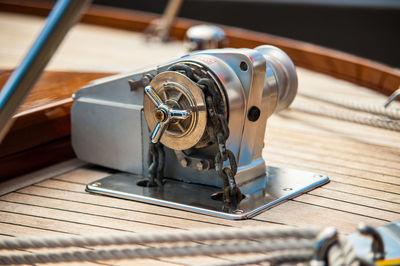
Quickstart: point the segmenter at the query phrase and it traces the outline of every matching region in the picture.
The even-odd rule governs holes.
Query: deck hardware
[[[372,238],[372,251],[371,256],[373,261],[382,260],[385,258],[385,253],[383,240],[379,232],[374,228],[363,223],[362,223],[358,225],[358,230],[362,235],[369,236]]]
[[[142,89],[149,84],[153,77],[152,75],[148,74],[136,80],[128,80],[129,86],[130,84],[131,91],[135,91],[139,89]]]
[[[188,50],[191,51],[220,48],[224,47],[227,42],[226,35],[224,31],[219,27],[212,25],[197,25],[189,28],[186,33],[187,47]]]
[[[315,266],[319,265],[317,266],[327,265],[327,255],[330,248],[334,244],[338,243],[338,234],[337,230],[333,227],[328,227],[318,234],[316,243],[314,247],[314,258],[311,264],[311,265]]]
[[[395,100],[400,97],[400,87],[395,91],[394,91],[390,96],[385,102],[383,106],[386,108]]]
[[[295,68],[289,57],[280,49],[266,45],[251,49],[222,49],[199,51],[162,65],[95,81],[77,92],[71,112],[72,130],[72,143],[77,156],[82,160],[122,171],[87,185],[87,191],[156,204],[232,219],[246,219],[280,203],[328,182],[328,176],[308,172],[268,166],[262,156],[267,120],[271,115],[284,109],[292,103],[297,92],[297,76]]]

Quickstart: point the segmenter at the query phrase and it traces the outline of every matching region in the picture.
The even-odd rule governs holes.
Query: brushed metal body
[[[265,175],[266,169],[265,162],[262,155],[267,118],[277,109],[282,109],[291,103],[297,91],[297,78],[293,64],[287,55],[277,48],[269,46],[262,46],[255,49],[225,49],[209,50],[193,53],[160,66],[145,69],[98,80],[79,90],[74,96],[75,100],[71,111],[72,129],[72,144],[79,159],[137,175],[147,175],[147,154],[149,139],[149,133],[143,113],[143,90],[131,91],[128,80],[139,80],[147,74],[156,75],[166,71],[171,65],[181,62],[198,64],[209,70],[215,80],[224,91],[226,100],[228,125],[230,130],[230,135],[226,143],[227,148],[233,152],[238,162],[238,172],[236,176],[236,181],[239,185],[257,177]],[[179,162],[174,152],[167,148],[165,173],[168,177],[183,181],[222,187],[222,181],[213,169],[199,171],[189,167],[183,167]],[[258,120],[254,121],[247,119],[248,110],[255,105],[262,111]],[[277,58],[268,59],[269,55],[275,53]],[[206,154],[213,147],[203,148]]]

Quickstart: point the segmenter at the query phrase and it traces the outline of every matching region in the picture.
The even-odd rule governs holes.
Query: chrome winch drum
[[[72,109],[72,143],[77,156],[82,160],[121,171],[121,172],[87,185],[87,191],[147,202],[234,219],[248,218],[280,202],[328,182],[327,176],[308,172],[267,166],[262,156],[267,119],[274,113],[284,109],[290,105],[297,93],[297,75],[292,60],[281,50],[272,46],[261,46],[254,49],[218,49],[195,52],[165,64],[96,81],[76,92]],[[216,116],[226,121],[229,135],[224,144],[237,161],[237,172],[234,179],[245,199],[228,206],[214,196],[225,186],[215,168],[215,155],[221,147],[217,142],[213,120]],[[164,178],[164,186],[147,187],[143,181],[149,173],[147,157],[150,143],[163,143],[164,151],[158,154],[165,162],[161,171]],[[219,100],[212,104],[210,99]],[[224,167],[231,167],[226,161]],[[215,112],[215,117],[209,116]]]

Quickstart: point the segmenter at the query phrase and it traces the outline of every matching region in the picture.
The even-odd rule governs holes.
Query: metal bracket
[[[212,199],[212,195],[221,191],[220,188],[209,186],[182,182],[171,179],[167,179],[163,187],[151,187],[141,186],[144,180],[143,176],[124,173],[118,173],[88,184],[86,190],[89,192],[154,204],[203,214],[237,220],[250,218],[266,210],[283,202],[329,182],[328,176],[299,170],[268,166],[266,174],[240,185],[240,190],[247,197],[235,206],[227,206],[220,200]]]

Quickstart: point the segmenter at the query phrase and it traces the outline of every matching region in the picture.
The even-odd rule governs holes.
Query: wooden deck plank
[[[355,232],[357,227],[360,222],[364,222],[373,226],[381,226],[387,222],[380,220],[355,214],[313,205],[301,202],[291,200],[260,214],[253,219],[258,220],[266,220],[284,223],[285,224],[295,226],[318,226],[325,227],[332,226],[337,228],[342,233],[347,234]]]
[[[117,209],[113,207],[107,207],[91,204],[74,202],[70,200],[60,200],[53,197],[50,201],[48,197],[43,197],[31,195],[13,193],[1,198],[4,200],[15,202],[28,205],[33,202],[36,206],[45,207],[54,210],[65,210],[77,213],[81,213],[119,220],[132,221],[143,223],[154,222],[163,227],[168,228],[182,229],[199,228],[221,227],[219,225],[208,223],[185,220],[178,218],[165,216],[161,219],[157,214],[153,214],[127,211],[126,209]],[[135,226],[121,225],[124,226],[128,226],[125,228],[135,228]]]
[[[331,199],[335,199],[341,201],[354,204],[358,204],[362,206],[365,206],[382,210],[394,213],[400,214],[400,205],[392,202],[385,201],[381,199],[377,199],[365,197],[365,195],[360,196],[360,195],[351,194],[346,191],[337,191],[329,189],[332,183],[331,183],[316,190],[309,191],[308,194],[313,195],[319,196]],[[399,219],[400,217],[396,217]],[[394,220],[396,219],[391,219]]]
[[[311,194],[304,194],[294,199],[296,201],[306,203],[310,203],[310,204],[328,208],[342,211],[367,217],[372,217],[381,220],[385,222],[395,221],[400,219],[400,214],[377,209],[378,208],[369,207],[356,204],[352,202],[348,202],[342,201],[338,199],[333,199]]]
[[[383,167],[376,167],[365,164],[355,163],[356,162],[347,163],[346,160],[342,160],[329,156],[314,154],[288,148],[289,149],[281,149],[286,145],[278,143],[280,144],[270,144],[267,149],[274,155],[269,157],[277,158],[283,156],[291,158],[291,162],[303,161],[315,165],[321,165],[328,171],[347,176],[353,176],[359,178],[378,182],[396,187],[395,190],[399,190],[400,182],[400,178],[396,175],[400,170],[383,169]],[[263,154],[267,155],[268,151]]]
[[[279,116],[279,118],[275,117],[271,118],[276,125],[269,123],[269,127],[267,130],[267,140],[270,142],[279,142],[281,138],[285,139],[290,138],[294,141],[294,145],[299,145],[318,148],[319,147],[324,150],[326,149],[327,153],[333,150],[339,153],[353,155],[355,159],[362,158],[360,159],[369,160],[370,158],[375,159],[398,163],[400,154],[398,149],[386,146],[369,143],[365,143],[339,134],[334,135],[330,130],[325,134],[316,132],[310,129],[304,130],[289,127],[287,123],[293,123]],[[278,135],[282,132],[288,132],[283,136]],[[276,140],[273,138],[279,138]]]
[[[47,216],[50,215],[52,217],[40,216],[41,213],[35,212],[35,210],[29,211],[29,206],[21,207],[15,204],[6,202],[8,204],[2,204],[1,216],[2,222],[10,224],[19,225],[26,227],[30,227],[36,229],[41,229],[45,231],[53,232],[74,234],[91,233],[97,233],[101,232],[108,233],[112,232],[116,233],[121,231],[110,228],[101,227],[95,226],[85,223],[78,223],[72,219],[72,223],[68,216],[60,217],[54,217],[52,212],[47,214]]]
[[[63,228],[63,230],[70,230],[75,225],[78,229],[80,225],[85,228],[86,233],[99,231],[107,233],[108,232],[132,232],[155,231],[163,229],[172,229],[170,228],[179,229],[172,226],[168,228],[154,223],[146,222],[126,221],[122,219],[112,218],[102,216],[98,216],[82,213],[78,213],[70,211],[51,209],[30,204],[23,204],[7,201],[2,201],[7,203],[2,209],[3,212],[7,211],[8,212],[27,215],[34,218],[52,220],[56,226],[58,223],[58,228]],[[64,227],[60,225],[64,223]]]
[[[381,146],[383,147],[382,151],[396,155],[400,155],[398,148],[400,147],[398,134],[392,134],[393,132],[386,130],[364,125],[360,125],[344,121],[327,118],[305,113],[292,111],[288,110],[279,114],[275,117],[271,117],[268,121],[270,127],[274,127],[274,123],[279,123],[279,128],[285,132],[289,132],[292,130],[296,130],[304,132],[304,134],[315,134],[324,136],[325,141],[330,140],[335,141],[335,138],[351,140],[353,146],[358,146],[361,144]],[[274,119],[278,120],[275,122]]]
[[[50,180],[43,184],[47,187],[35,187],[37,186],[30,187],[20,190],[20,192],[35,195],[44,196],[50,199],[63,199],[69,201],[76,202],[76,201],[84,203],[116,208],[126,211],[149,214],[148,219],[152,219],[155,214],[160,219],[164,219],[164,217],[168,217],[182,219],[186,221],[191,221],[196,223],[203,223],[211,227],[214,225],[234,227],[262,225],[271,225],[274,223],[251,221],[253,220],[245,221],[233,221],[215,217],[211,217],[189,212],[151,205],[134,201],[124,200],[81,192],[81,185],[65,183],[64,190],[60,190],[60,182],[50,182]]]
[[[352,194],[357,196],[361,196],[365,199],[373,199],[381,201],[396,204],[392,206],[397,206],[400,202],[400,197],[396,194],[390,193],[369,188],[364,188],[359,186],[355,186],[350,184],[341,183],[333,181],[331,181],[331,182],[323,187],[327,189],[334,191],[344,192],[348,194]]]
[[[296,134],[292,130],[287,134],[277,134],[282,131],[272,127],[273,132],[269,132],[269,139],[268,145],[278,145],[290,150],[307,152],[315,155],[344,160],[350,164],[354,162],[364,165],[368,165],[382,168],[383,169],[387,169],[400,171],[400,160],[399,156],[395,155],[392,160],[383,157],[377,158],[378,154],[372,151],[381,151],[379,148],[372,145],[367,146],[363,149],[347,148],[347,143],[333,143],[325,141],[320,141],[314,136],[310,136],[307,134],[302,133]]]
[[[278,154],[278,150],[274,155],[274,157],[267,158],[267,163],[278,166],[294,168],[312,171],[317,172],[323,174],[327,174],[331,180],[339,182],[353,185],[387,192],[392,193],[396,195],[400,195],[399,186],[388,183],[372,180],[367,179],[369,178],[362,178],[355,175],[351,175],[347,173],[345,169],[343,170],[340,165],[335,168],[327,163],[322,163],[314,161],[307,161],[299,159],[294,156],[290,156],[286,154]]]
[[[37,236],[50,235],[48,236],[57,235],[66,235],[69,233],[64,233],[62,232],[49,230],[32,226],[22,225],[20,224],[21,220],[15,221],[15,218],[14,220],[6,221],[1,220],[0,223],[0,228],[2,233],[6,233],[7,235],[16,236]],[[1,213],[1,218],[3,215],[3,213]]]

